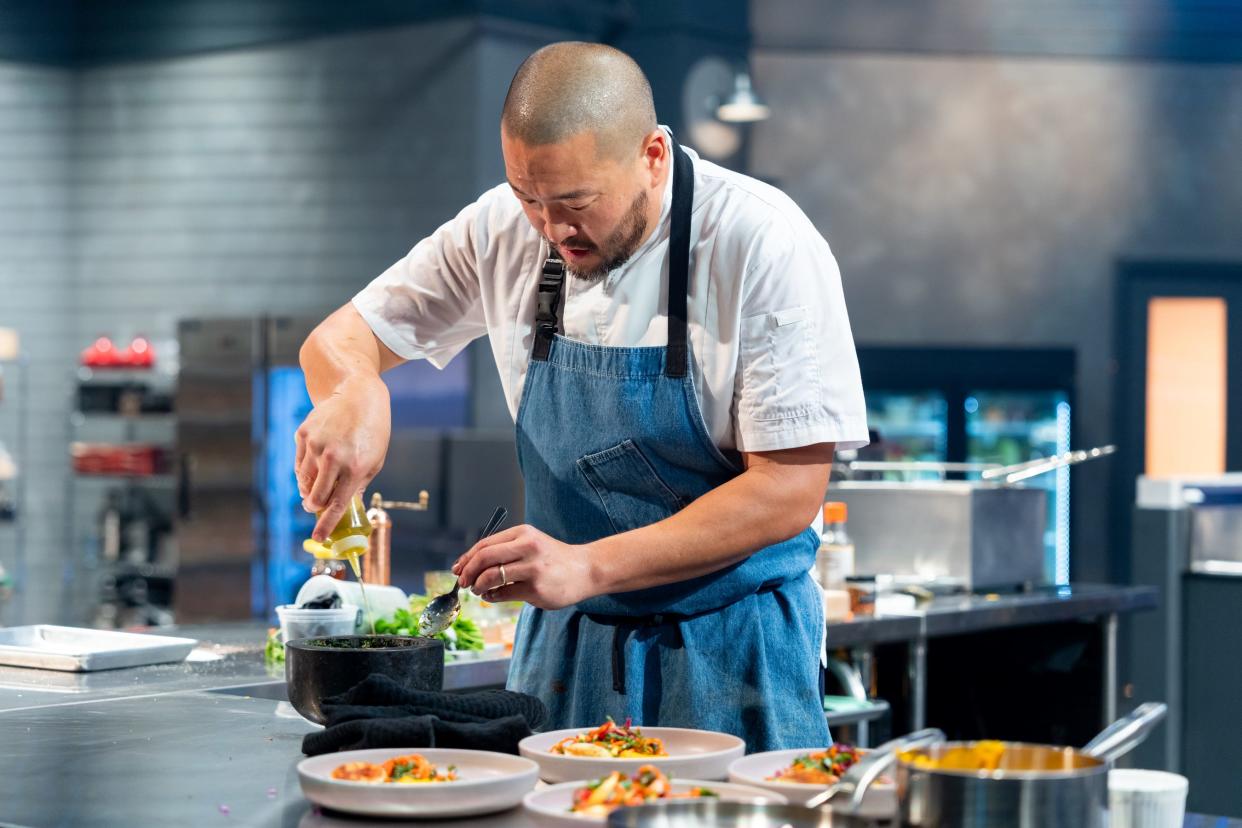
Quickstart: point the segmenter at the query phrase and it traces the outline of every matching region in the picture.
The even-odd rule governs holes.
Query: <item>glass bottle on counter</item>
[[[846,530],[848,512],[845,502],[825,502],[823,509],[823,520],[824,526],[819,549],[816,556],[816,579],[824,590],[845,590],[847,578],[854,574],[854,545]]]

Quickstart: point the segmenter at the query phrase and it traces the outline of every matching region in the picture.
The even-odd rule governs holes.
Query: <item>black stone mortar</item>
[[[292,640],[285,644],[286,683],[289,701],[302,716],[316,723],[325,724],[326,718],[321,708],[322,700],[345,692],[373,674],[383,674],[412,689],[438,691],[443,689],[444,647],[441,641],[421,637],[353,635]]]

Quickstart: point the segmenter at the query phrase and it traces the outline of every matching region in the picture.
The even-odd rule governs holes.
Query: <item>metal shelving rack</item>
[[[90,613],[74,621],[93,626],[125,625],[122,618],[108,619],[103,611],[110,606],[119,612],[123,601],[116,588],[120,579],[132,577],[150,584],[153,580],[172,581],[176,561],[139,561],[105,557],[102,532],[97,520],[110,491],[122,490],[128,495],[141,490],[160,500],[171,516],[175,498],[176,475],[169,471],[153,474],[126,474],[84,473],[70,469],[68,499],[77,595],[68,597],[68,604],[90,609]],[[94,442],[118,445],[141,443],[162,444],[168,452],[171,464],[176,435],[176,417],[172,412],[83,411],[76,395],[70,413],[70,431],[73,442]],[[170,391],[176,375],[167,375],[155,368],[127,369],[99,369],[79,368],[75,377],[75,390],[84,385],[129,383]],[[164,603],[150,602],[156,610],[169,610]]]
[[[7,422],[11,421],[12,425],[0,431],[0,443],[6,446],[16,468],[16,474],[9,480],[0,480],[0,484],[11,488],[12,517],[0,518],[0,567],[7,572],[12,587],[0,585],[0,625],[5,625],[22,616],[24,591],[26,580],[25,545],[26,527],[26,477],[29,467],[28,462],[27,413],[28,367],[25,357],[19,353],[15,359],[0,360],[0,382],[4,383],[0,397],[0,410],[11,409],[14,416],[2,418]]]

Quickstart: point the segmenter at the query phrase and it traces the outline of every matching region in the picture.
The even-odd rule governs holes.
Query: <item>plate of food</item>
[[[447,817],[491,813],[516,806],[538,781],[538,766],[532,761],[511,755],[482,751],[430,748],[391,748],[340,752],[303,759],[296,768],[304,795],[317,805],[344,812],[372,816]]]
[[[530,736],[519,742],[519,754],[538,763],[542,779],[553,783],[603,778],[615,771],[632,776],[642,765],[652,765],[664,773],[680,778],[710,780],[724,780],[731,761],[743,756],[746,747],[743,740],[730,734],[692,729],[636,726],[629,719],[620,725],[610,718],[597,726],[551,731]]]
[[[543,825],[583,826],[603,824],[611,812],[621,807],[658,802],[689,800],[708,797],[732,802],[786,804],[785,798],[778,794],[753,787],[723,782],[671,778],[652,765],[642,765],[630,775],[616,770],[596,780],[559,783],[528,793],[523,800],[524,807]]]
[[[791,804],[802,805],[839,779],[867,751],[844,743],[835,743],[825,748],[777,750],[749,755],[732,762],[728,769],[728,778],[731,782],[755,787],[782,795]],[[861,811],[869,814],[874,810],[891,811],[897,805],[895,788],[890,781],[882,778],[866,792]]]

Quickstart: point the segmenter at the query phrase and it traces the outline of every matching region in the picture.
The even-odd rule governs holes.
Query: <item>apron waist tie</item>
[[[637,616],[626,616],[591,613],[583,613],[587,618],[598,624],[613,627],[611,662],[613,691],[621,695],[625,695],[625,645],[631,633],[636,630],[681,622],[719,611],[717,609],[692,615],[665,613]],[[779,588],[783,582],[763,584],[754,594],[761,594],[773,591]]]
[[[656,614],[644,616],[623,616],[583,613],[587,618],[599,624],[613,627],[611,662],[613,691],[625,696],[625,661],[624,648],[630,634],[637,629],[660,626],[684,620],[692,616],[669,614]]]

